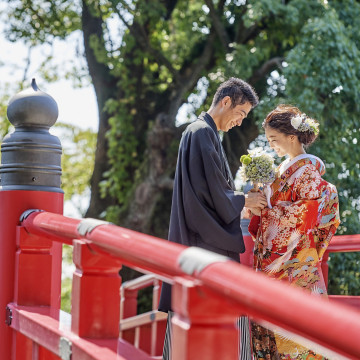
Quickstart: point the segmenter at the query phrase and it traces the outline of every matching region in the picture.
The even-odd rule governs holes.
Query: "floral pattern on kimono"
[[[255,239],[254,254],[254,268],[273,278],[307,290],[316,295],[326,295],[326,289],[321,270],[321,260],[326,249],[339,224],[338,196],[335,186],[327,182],[321,177],[325,171],[324,165],[320,159],[311,155],[301,155],[289,163],[287,167],[282,164],[278,169],[280,173],[271,186],[272,195],[271,200],[272,209],[266,207],[261,213],[261,218],[253,215],[249,227],[249,231]],[[252,330],[253,351],[256,359],[323,359],[323,356],[294,342],[290,339],[253,323]]]

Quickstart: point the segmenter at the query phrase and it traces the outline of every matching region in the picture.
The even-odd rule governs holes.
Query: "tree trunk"
[[[82,16],[82,24],[85,54],[96,95],[99,114],[99,126],[97,138],[97,145],[95,153],[95,163],[90,185],[91,191],[91,195],[89,207],[85,215],[87,217],[91,217],[98,218],[107,207],[112,204],[113,200],[109,197],[103,198],[101,197],[99,185],[103,178],[103,174],[109,167],[108,161],[104,161],[107,157],[108,142],[106,137],[106,133],[109,129],[109,115],[103,110],[107,100],[113,97],[116,86],[116,79],[111,75],[108,67],[104,64],[98,61],[91,45],[91,38],[95,37],[101,41],[103,46],[103,38],[102,21],[101,17],[95,15],[97,9],[91,8],[87,1],[83,1]]]
[[[166,114],[160,113],[157,117],[152,128],[148,131],[147,140],[147,148],[145,158],[141,166],[140,177],[139,181],[135,184],[132,198],[121,221],[123,226],[145,233],[163,237],[167,237],[167,229],[169,220],[174,171],[176,163],[180,130],[170,125]]]

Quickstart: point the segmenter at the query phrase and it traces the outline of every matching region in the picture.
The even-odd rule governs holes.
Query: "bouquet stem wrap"
[[[264,192],[266,196],[267,202],[268,207],[271,209],[272,209],[272,206],[270,202],[271,194],[271,188],[269,183],[266,183],[264,187]]]

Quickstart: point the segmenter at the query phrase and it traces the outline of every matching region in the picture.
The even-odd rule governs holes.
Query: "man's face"
[[[241,126],[242,122],[246,118],[252,107],[249,102],[239,105],[234,106],[236,107],[231,107],[231,100],[229,97],[225,97],[222,101],[221,116],[219,124],[222,131],[226,132],[236,126]]]

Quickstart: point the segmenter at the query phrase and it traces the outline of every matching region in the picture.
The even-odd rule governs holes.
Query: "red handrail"
[[[328,247],[327,252],[351,252],[360,251],[360,234],[355,234],[357,235],[340,235],[334,236],[330,243]]]
[[[81,235],[77,229],[82,220],[71,219],[57,214],[42,212],[32,214],[21,223],[30,233],[44,236],[53,240],[59,240],[65,242],[62,237],[69,239],[87,239],[89,248],[95,251],[102,252],[121,259],[126,264],[156,273],[169,281],[179,283],[190,280],[195,284],[200,284],[203,292],[210,293],[238,309],[239,313],[244,312],[259,321],[266,321],[304,337],[349,358],[360,358],[360,342],[358,341],[360,332],[360,312],[339,304],[331,303],[280,282],[274,281],[268,278],[232,261],[216,262],[208,266],[204,270],[188,275],[181,270],[178,260],[185,247],[142,234],[110,224],[96,227],[85,235]]]
[[[109,254],[120,258],[124,265],[134,265],[162,276],[169,281],[173,281],[173,277],[184,275],[177,263],[178,256],[186,247],[182,245],[176,244],[161,240],[152,236],[144,234],[111,224],[97,227],[92,231],[84,236],[78,232],[78,226],[85,219],[76,219],[46,212],[33,212],[21,223],[29,233],[67,244],[72,244],[72,239],[79,239],[90,240],[89,245],[96,251]],[[167,255],[163,257],[158,257],[161,253]]]

